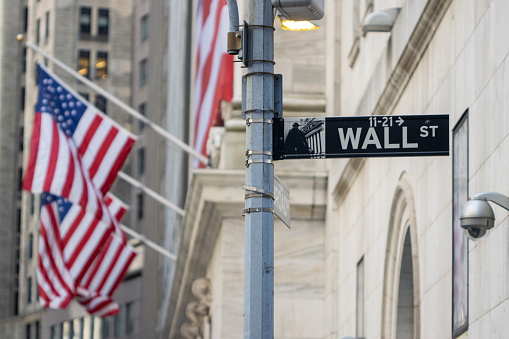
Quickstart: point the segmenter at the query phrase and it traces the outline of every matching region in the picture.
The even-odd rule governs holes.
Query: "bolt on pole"
[[[248,15],[248,26],[244,28],[244,33],[248,35],[248,53],[244,56],[247,60],[247,72],[243,80],[246,86],[244,101],[246,124],[246,187],[252,187],[273,193],[274,170],[272,160],[272,122],[274,114],[274,43],[273,8],[270,0],[249,0]],[[273,200],[270,194],[246,194],[244,216],[245,214],[245,253],[244,276],[244,339],[252,339],[257,338],[272,339],[274,335],[274,227]]]

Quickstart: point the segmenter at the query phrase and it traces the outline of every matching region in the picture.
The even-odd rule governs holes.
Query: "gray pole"
[[[247,74],[244,79],[246,83],[246,93],[244,98],[246,118],[246,187],[256,188],[258,192],[267,191],[273,193],[274,171],[272,161],[272,124],[274,104],[273,53],[274,32],[273,27],[273,8],[270,0],[249,0],[248,18],[249,22],[249,53],[245,56],[248,60]],[[246,190],[245,209],[245,254],[244,277],[244,339],[264,338],[272,339],[274,335],[274,232],[273,199],[265,193],[251,193]]]

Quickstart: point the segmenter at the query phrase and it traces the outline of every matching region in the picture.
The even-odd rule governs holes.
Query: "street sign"
[[[274,160],[293,159],[322,158],[387,157],[426,156],[449,156],[449,114],[437,114],[435,115],[384,116],[326,117],[319,117],[274,119],[273,147],[274,155]]]
[[[288,189],[282,184],[278,177],[274,175],[274,212],[283,223],[289,228],[291,228],[290,223],[290,193]]]

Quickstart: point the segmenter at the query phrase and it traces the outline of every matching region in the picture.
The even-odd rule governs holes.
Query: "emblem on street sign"
[[[445,114],[436,115],[380,116],[297,118],[274,119],[274,160],[313,158],[344,158],[367,157],[441,156],[449,156],[449,115]]]

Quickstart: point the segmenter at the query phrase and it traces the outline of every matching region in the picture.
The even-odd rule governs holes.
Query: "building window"
[[[143,219],[143,195],[144,194],[140,193],[138,194],[137,195],[137,219],[139,220]]]
[[[32,194],[30,194],[30,215],[33,215],[35,210],[35,196]]]
[[[132,333],[134,329],[134,325],[133,308],[133,302],[130,302],[126,304],[126,334]]]
[[[95,104],[96,108],[102,112],[106,114],[107,114],[107,100],[104,96],[98,95],[96,95]]]
[[[27,291],[26,289],[27,295],[27,304],[31,304],[32,300],[32,279],[33,278],[29,277],[27,279]]]
[[[142,103],[141,105],[140,103],[138,110],[142,115],[146,116],[146,103]],[[139,120],[137,121],[139,121],[139,125],[138,125],[140,132],[144,129],[145,123],[143,121]]]
[[[357,271],[356,300],[356,338],[364,338],[364,288],[365,284],[364,277],[364,257],[357,263]]]
[[[81,50],[79,51],[78,62],[78,73],[85,77],[89,78],[90,66],[90,52],[85,50]]]
[[[45,43],[47,43],[49,38],[50,24],[50,13],[51,12],[47,11],[45,17]]]
[[[25,34],[28,30],[28,7],[24,7],[24,20],[23,25]]]
[[[52,325],[50,328],[50,339],[58,339],[58,332],[56,326],[57,325]]]
[[[108,52],[97,52],[96,59],[96,78],[99,79],[106,79],[107,77]]]
[[[142,42],[148,39],[148,15],[144,15],[141,19],[140,26],[140,39]]]
[[[25,101],[26,91],[25,87],[21,87],[20,92],[20,111],[24,111],[25,107]]]
[[[89,101],[89,94],[87,93],[80,92],[79,95],[85,99],[87,101]]]
[[[105,318],[103,319],[102,328],[102,338],[105,339],[109,338],[110,334],[110,329],[109,318]]]
[[[80,10],[80,16],[79,20],[80,28],[80,34],[85,34],[89,35],[91,32],[91,8],[89,7],[81,7]]]
[[[23,48],[22,61],[22,72],[25,73],[26,73],[26,61],[27,51],[26,47]]]
[[[40,19],[37,19],[36,22],[36,44],[38,45],[40,42]]]
[[[121,326],[122,328],[121,319],[121,313],[119,310],[119,313],[115,314],[114,319],[114,336],[116,337],[121,335]]]
[[[34,325],[35,331],[35,339],[39,339],[40,337],[40,325],[39,321],[36,321]]]
[[[31,324],[26,324],[25,329],[25,338],[27,339],[31,339]]]
[[[28,235],[27,248],[27,255],[28,259],[31,259],[33,256],[33,233],[31,233]]]
[[[107,9],[99,9],[98,12],[98,23],[97,21],[98,27],[98,34],[101,36],[106,36],[108,35],[109,25],[109,10]]]
[[[139,150],[138,148],[138,175],[142,175],[144,172],[145,156],[145,152],[144,148],[140,148]]]
[[[147,60],[146,58],[140,61],[140,71],[139,75],[140,79],[139,78],[140,87],[144,86],[146,84],[147,78]]]
[[[453,232],[453,259],[452,300],[452,326],[453,338],[456,338],[465,332],[468,328],[468,242],[465,233],[461,227],[459,218],[461,209],[468,199],[468,157],[469,153],[468,136],[468,110],[460,120],[453,130],[453,197],[452,210],[453,220],[452,224]]]
[[[17,215],[16,228],[18,232],[20,232],[21,226],[21,208],[17,208]]]

